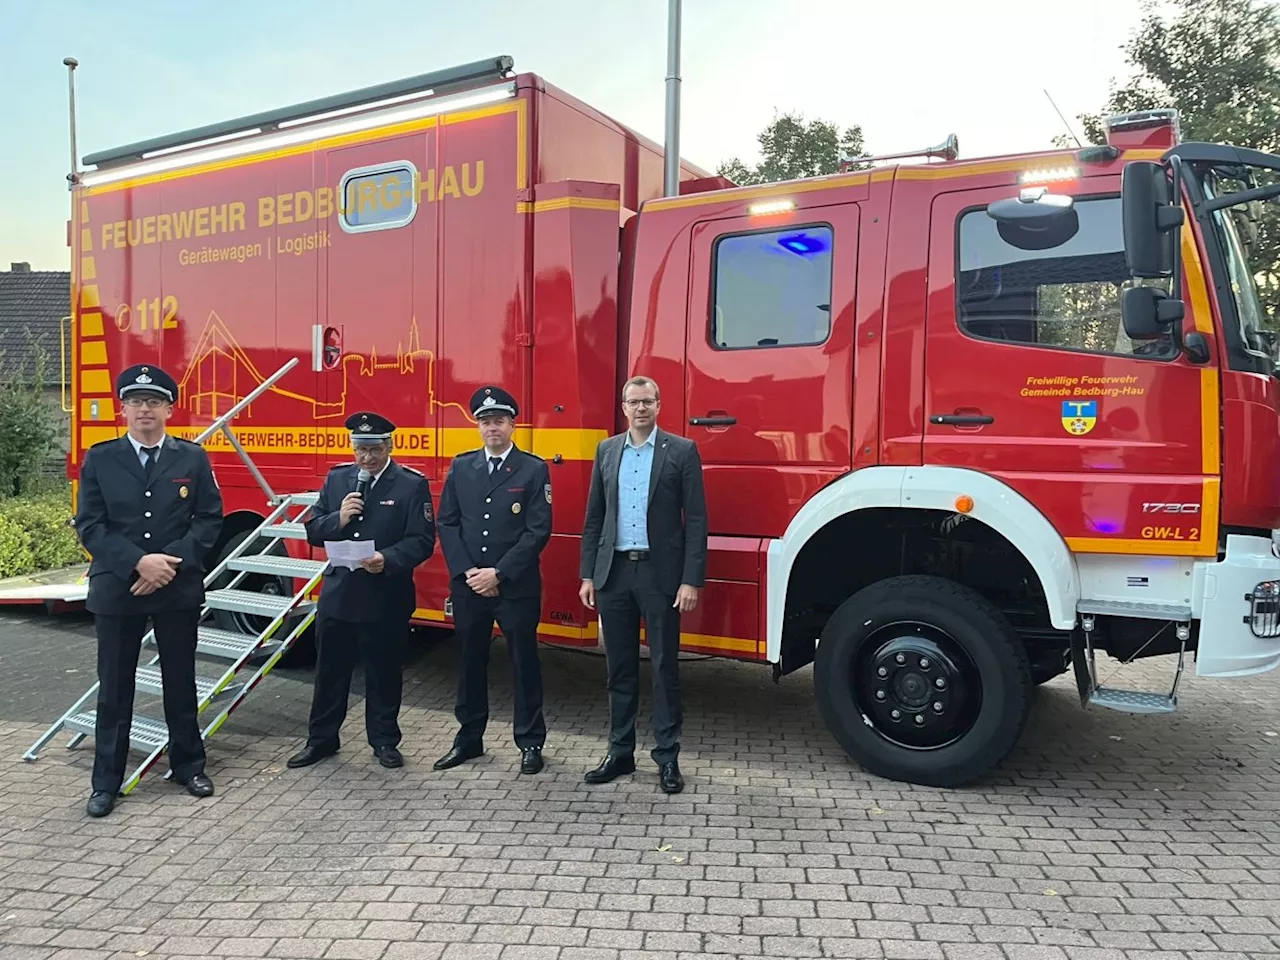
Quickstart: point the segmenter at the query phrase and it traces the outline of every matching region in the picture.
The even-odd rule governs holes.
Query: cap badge
[[[153,382],[152,378],[142,371],[135,379],[135,383],[142,384],[149,384]]]
[[[371,429],[371,425],[366,422],[359,424],[358,429],[363,432],[370,432],[372,428]]]

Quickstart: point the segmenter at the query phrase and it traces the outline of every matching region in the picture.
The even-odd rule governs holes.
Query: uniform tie
[[[142,449],[145,455],[144,474],[149,477],[152,472],[157,455],[159,447],[158,445],[150,447],[144,446]]]
[[[490,468],[489,471],[490,475],[498,469],[502,461],[502,457],[490,456],[489,461]]]

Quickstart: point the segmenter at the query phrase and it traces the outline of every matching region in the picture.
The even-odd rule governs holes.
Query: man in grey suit
[[[587,783],[605,783],[635,770],[634,752],[639,693],[639,626],[644,618],[653,666],[655,746],[650,754],[659,767],[660,788],[669,795],[684,789],[678,762],[683,717],[678,676],[681,614],[694,609],[705,580],[708,526],[700,457],[693,441],[658,429],[659,389],[653,380],[638,375],[625,383],[621,402],[630,430],[602,441],[596,450],[582,535],[580,598],[589,609],[599,604],[607,666],[611,722],[609,749],[602,763],[583,777]]]

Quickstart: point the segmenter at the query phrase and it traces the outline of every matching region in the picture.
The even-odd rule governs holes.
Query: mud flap
[[[1082,707],[1087,706],[1093,690],[1093,685],[1090,668],[1089,653],[1085,640],[1085,632],[1078,627],[1071,632],[1071,656],[1073,669],[1080,701]]]

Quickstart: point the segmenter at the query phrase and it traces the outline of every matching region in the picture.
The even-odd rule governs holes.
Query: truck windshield
[[[1258,204],[1255,202],[1213,211],[1210,216],[1226,261],[1228,285],[1233,297],[1244,343],[1250,353],[1268,360],[1274,375],[1277,362],[1277,337],[1267,328],[1258,293],[1257,276],[1265,271],[1257,241]],[[1240,182],[1211,169],[1203,176],[1202,189],[1207,200],[1242,190],[1252,185]]]

